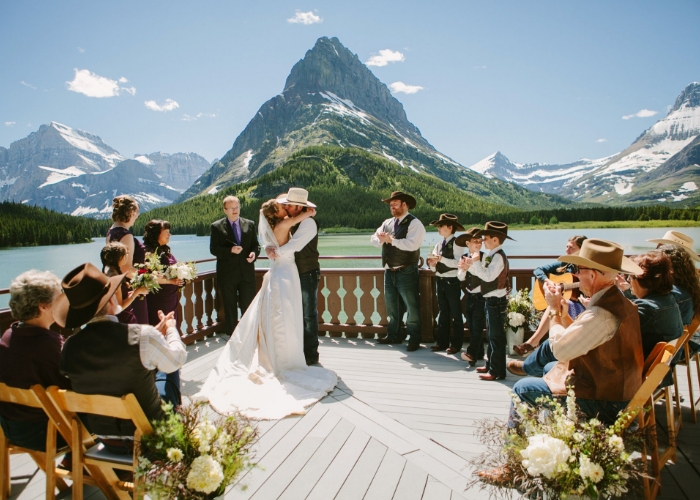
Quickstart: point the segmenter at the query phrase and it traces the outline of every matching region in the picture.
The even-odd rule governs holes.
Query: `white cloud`
[[[131,86],[132,87],[120,87],[120,89],[128,93],[133,96],[136,94],[136,90],[135,87]]]
[[[291,18],[287,19],[288,23],[309,25],[312,24],[320,23],[324,20],[321,17],[315,14],[311,11],[305,12],[296,11],[295,15]]]
[[[379,51],[379,55],[375,55],[371,57],[365,64],[369,66],[376,66],[381,67],[385,66],[390,62],[403,62],[405,59],[404,54],[398,51],[393,51],[389,49],[383,49]]]
[[[74,79],[66,83],[67,89],[74,92],[81,93],[89,97],[102,98],[120,96],[121,90],[133,96],[136,92],[135,87],[120,87],[118,83],[126,83],[130,80],[122,76],[117,80],[113,80],[109,78],[98,75],[86,69],[78,70],[76,67]]]
[[[400,93],[413,94],[419,91],[424,89],[423,87],[415,85],[409,85],[399,81],[389,84],[389,86],[393,93]]]
[[[124,77],[120,77],[118,80],[119,83],[128,83],[129,81],[128,79]]]
[[[160,105],[153,100],[145,101],[145,106],[149,109],[156,111],[162,112],[166,112],[171,111],[179,107],[179,104],[175,101],[168,98]]]
[[[26,81],[21,81],[20,83],[25,86],[35,90],[38,88],[34,86],[29,83],[25,82]]]
[[[11,127],[15,125],[17,123],[12,121],[8,121],[4,123],[5,125],[6,126]]]
[[[642,109],[636,113],[628,115],[626,115],[621,118],[624,120],[628,120],[632,118],[644,118],[651,117],[657,114],[659,112],[646,109]]]
[[[78,46],[77,49],[80,53],[84,53],[85,51],[85,49],[81,47]]]
[[[182,121],[196,121],[200,118],[204,117],[213,118],[217,116],[215,113],[206,113],[200,112],[195,115],[193,115],[183,114]]]
[[[601,138],[594,141],[597,143],[602,143],[607,142],[607,139],[603,138]]]

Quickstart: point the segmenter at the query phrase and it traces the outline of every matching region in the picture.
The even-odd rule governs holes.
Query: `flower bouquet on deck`
[[[162,274],[164,267],[161,263],[159,257],[154,253],[146,253],[145,258],[145,262],[142,264],[135,264],[134,266],[137,270],[136,274],[132,277],[129,285],[132,290],[142,287],[147,289],[149,294],[162,289],[158,281],[158,277]],[[138,298],[143,299],[144,295]]]
[[[529,295],[529,290],[525,288],[508,297],[506,328],[510,328],[516,330],[521,327],[526,327],[532,322],[534,314],[534,306],[532,300]]]
[[[493,495],[509,497],[515,489],[527,498],[563,499],[572,497],[603,498],[619,497],[628,492],[635,493],[643,489],[644,461],[633,458],[633,452],[640,450],[643,440],[643,431],[626,429],[625,423],[634,416],[622,412],[613,426],[607,427],[596,419],[588,419],[577,411],[573,389],[569,388],[565,409],[558,400],[546,397],[538,398],[538,407],[532,407],[521,402],[517,395],[511,394],[520,422],[515,428],[509,428],[501,421],[483,420],[477,433],[488,450],[478,458],[470,461],[479,477],[468,484],[468,488],[479,485],[481,489],[490,488]]]
[[[191,262],[179,263],[175,264],[167,267],[164,274],[166,278],[171,279],[182,279],[186,283],[195,279],[197,275],[197,270],[194,262],[190,261]],[[184,286],[180,288],[184,288]]]
[[[251,448],[257,437],[257,433],[245,418],[237,414],[219,417],[213,421],[209,421],[209,406],[201,402],[182,407],[179,412],[174,412],[172,406],[167,404],[163,406],[166,416],[165,420],[153,422],[154,433],[142,437],[138,465],[135,472],[139,494],[145,494],[152,499],[207,499],[222,495],[228,485],[232,484],[240,474],[253,467]]]

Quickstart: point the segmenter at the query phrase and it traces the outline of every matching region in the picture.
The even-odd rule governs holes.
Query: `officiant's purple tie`
[[[233,232],[236,245],[240,246],[241,242],[241,238],[240,231],[239,222],[238,220],[234,222],[233,221],[232,226]]]

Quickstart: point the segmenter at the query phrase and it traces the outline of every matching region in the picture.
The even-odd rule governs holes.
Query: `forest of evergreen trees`
[[[51,245],[89,242],[92,237],[104,236],[112,221],[87,219],[83,217],[76,217],[43,208],[5,201],[0,204],[0,247]]]

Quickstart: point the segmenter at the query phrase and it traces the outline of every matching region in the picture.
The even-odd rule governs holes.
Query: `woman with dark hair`
[[[672,265],[674,277],[674,285],[672,293],[679,307],[684,325],[689,325],[692,321],[693,317],[700,314],[700,282],[693,259],[686,249],[678,245],[670,244],[659,245],[658,250],[668,256]]]
[[[643,348],[645,358],[648,356],[658,342],[668,342],[679,338],[683,332],[683,323],[678,305],[671,292],[673,288],[674,281],[672,264],[668,256],[659,251],[652,251],[645,254],[634,257],[633,261],[642,268],[644,272],[641,276],[629,276],[631,292],[636,298],[632,301],[637,305],[639,314]]]
[[[157,325],[160,320],[157,314],[159,310],[166,314],[174,311],[178,331],[180,330],[181,322],[179,303],[179,288],[184,284],[183,280],[175,278],[174,279],[160,278],[161,289],[150,294],[148,302],[148,324]],[[159,256],[160,262],[165,268],[178,262],[168,245],[171,235],[170,231],[171,227],[169,221],[159,220],[152,220],[145,225],[143,240],[146,252],[153,253]]]
[[[123,274],[122,268],[126,266],[129,253],[126,246],[122,243],[118,242],[111,242],[102,249],[100,256],[103,265],[102,271],[106,276],[111,277]],[[115,294],[122,311],[117,316],[120,323],[127,324],[138,324],[138,322],[130,307],[129,307],[137,297],[147,295],[148,291],[144,286],[131,291],[125,279]]]
[[[106,243],[119,242],[126,246],[127,254],[126,260],[120,268],[130,279],[137,272],[133,264],[143,264],[145,260],[145,249],[143,244],[135,238],[131,229],[139,214],[139,206],[135,199],[127,195],[121,195],[113,198],[113,209],[112,218],[114,223],[107,233]],[[148,324],[147,296],[142,299],[132,302],[126,309],[132,313],[138,324]]]

